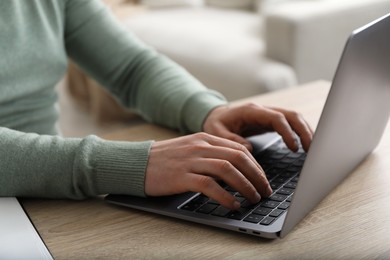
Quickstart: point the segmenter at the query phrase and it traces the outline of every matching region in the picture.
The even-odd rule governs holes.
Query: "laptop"
[[[140,198],[131,196],[109,195],[105,197],[106,201],[119,205],[230,230],[270,239],[283,238],[330,192],[372,152],[380,141],[389,117],[390,108],[390,13],[352,32],[346,44],[324,107],[309,151],[306,155],[302,149],[295,153],[289,151],[276,133],[249,137],[254,147],[253,155],[264,169],[274,191],[270,198],[264,199],[255,205],[251,205],[239,194],[225,184],[220,183],[241,202],[241,208],[236,211],[231,211],[221,206],[216,202],[199,193],[188,193],[172,196],[153,198]]]
[[[52,260],[53,258],[21,206],[15,197],[0,197],[0,259],[27,259]]]

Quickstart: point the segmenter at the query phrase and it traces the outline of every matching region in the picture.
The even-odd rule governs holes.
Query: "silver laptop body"
[[[187,193],[173,196],[154,198],[141,198],[129,196],[113,195],[106,196],[107,201],[115,204],[199,223],[267,238],[273,238],[284,237],[304,217],[335,187],[369,155],[380,141],[388,120],[390,111],[390,13],[352,32],[345,47],[325,105],[310,148],[305,161],[294,193],[288,211],[280,216],[271,225],[261,225],[233,219],[219,217],[181,209],[184,204],[198,194],[194,193]],[[264,149],[277,140],[273,134],[268,134],[249,138],[257,150]]]
[[[19,259],[40,260],[53,260],[51,254],[39,235],[17,199],[14,197],[0,197],[0,259],[15,260]]]

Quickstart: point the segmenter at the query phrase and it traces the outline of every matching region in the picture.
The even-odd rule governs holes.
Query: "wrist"
[[[215,122],[218,121],[219,116],[226,108],[227,110],[227,105],[225,104],[217,106],[215,108],[211,109],[205,118],[202,125],[202,131],[209,133],[210,133],[212,129]]]

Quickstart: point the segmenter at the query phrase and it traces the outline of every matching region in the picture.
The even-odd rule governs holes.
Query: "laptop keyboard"
[[[296,186],[303,163],[306,157],[306,154],[301,147],[298,152],[293,152],[286,147],[281,139],[264,151],[253,154],[264,170],[274,192],[270,197],[263,199],[258,204],[250,204],[242,195],[226,184],[220,182],[220,185],[233,195],[241,204],[240,209],[235,211],[230,210],[220,205],[217,201],[213,200],[202,194],[199,194],[181,206],[180,209],[220,217],[232,219],[263,225],[270,225],[288,209]]]

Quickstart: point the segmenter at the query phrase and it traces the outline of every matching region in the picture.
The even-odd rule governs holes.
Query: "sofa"
[[[222,92],[230,101],[267,92],[295,86],[312,80],[323,79],[331,81],[344,45],[352,30],[390,11],[390,0],[384,0],[172,0],[103,0],[112,8],[113,12],[126,27],[144,41],[180,64],[207,86]],[[77,102],[83,105],[96,121],[103,122],[133,118],[133,114],[124,109],[95,82],[70,62],[66,83],[66,90]]]
[[[142,5],[146,6],[146,11],[138,15],[126,17],[122,19],[126,27],[145,42],[180,64],[207,86],[223,93],[229,101],[293,86],[318,79],[323,79],[331,81],[347,38],[353,30],[390,11],[390,0],[219,0],[140,0]]]

